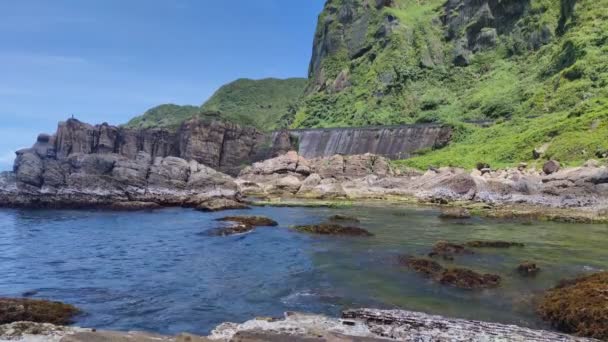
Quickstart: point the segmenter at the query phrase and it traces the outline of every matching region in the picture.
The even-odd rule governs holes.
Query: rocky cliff
[[[328,0],[318,20],[309,72],[309,86],[298,110],[287,118],[294,128],[380,125],[414,123],[445,123],[456,127],[454,144],[409,161],[409,165],[424,168],[430,165],[455,165],[469,168],[480,162],[504,166],[515,166],[521,161],[532,161],[532,149],[548,144],[547,157],[577,164],[608,150],[606,113],[608,94],[608,55],[606,48],[608,21],[605,12],[608,0],[597,2],[562,0]],[[485,128],[466,123],[479,120],[490,120],[497,123]]]

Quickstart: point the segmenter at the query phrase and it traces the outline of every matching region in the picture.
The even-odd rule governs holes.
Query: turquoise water
[[[25,292],[34,291],[34,298],[46,298],[78,305],[84,312],[75,323],[80,326],[124,330],[142,330],[164,333],[190,332],[204,334],[223,321],[243,321],[258,316],[281,316],[284,311],[300,311],[338,315],[341,309],[357,307],[399,308],[457,317],[517,324],[532,327],[547,328],[534,314],[534,297],[564,278],[601,270],[608,265],[608,226],[562,224],[545,222],[501,221],[478,218],[466,221],[441,221],[436,209],[368,206],[342,209],[297,208],[260,208],[209,214],[181,208],[135,213],[92,211],[0,210],[0,296],[18,297]],[[525,248],[479,250],[476,254],[456,258],[452,265],[500,274],[504,279],[501,287],[492,290],[470,291],[441,286],[401,267],[395,262],[398,254],[425,255],[437,240],[461,242],[481,239],[526,242]],[[357,216],[363,222],[359,225],[376,234],[371,238],[318,237],[297,233],[288,229],[292,225],[319,222],[334,214]],[[219,226],[214,219],[233,214],[267,216],[279,221],[279,227],[260,228],[249,234],[227,237],[210,237],[204,232]],[[513,270],[524,260],[536,261],[543,270],[536,278],[522,278]]]

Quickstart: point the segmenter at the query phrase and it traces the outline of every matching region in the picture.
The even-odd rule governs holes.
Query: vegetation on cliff
[[[223,86],[206,102],[201,107],[188,105],[182,106],[171,104],[160,105],[149,110],[142,115],[132,119],[126,126],[134,128],[155,128],[160,127],[173,128],[178,126],[183,122],[195,116],[203,118],[210,118],[234,122],[239,124],[252,126],[265,131],[277,128],[279,120],[283,115],[291,110],[303,93],[307,83],[306,79],[296,78],[285,79],[285,80],[269,78],[260,80],[240,79]]]
[[[473,166],[482,161],[498,167],[532,159],[532,150],[546,144],[545,158],[556,158],[568,164],[577,164],[604,154],[608,149],[608,122],[608,15],[605,10],[608,0],[596,2],[576,2],[572,0],[518,0],[477,2],[465,0],[391,0],[385,1],[329,0],[319,18],[307,92],[296,113],[285,118],[294,128],[374,125],[437,122],[453,125],[456,129],[455,140],[445,149],[420,151],[419,156],[403,163],[424,169],[431,165]],[[488,129],[473,123],[484,120],[494,122]]]

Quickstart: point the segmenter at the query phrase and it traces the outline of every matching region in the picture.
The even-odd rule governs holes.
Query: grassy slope
[[[220,111],[223,117],[231,121],[254,126],[264,130],[272,130],[278,127],[279,119],[289,111],[303,93],[307,83],[307,79],[295,78],[281,80],[269,78],[270,79],[257,80],[241,79],[221,87],[201,108],[205,111]]]
[[[351,62],[340,52],[324,61],[330,78],[347,69],[353,86],[339,93],[320,92],[311,94],[304,100],[293,120],[293,127],[328,127],[332,126],[429,122],[449,123],[456,127],[455,141],[448,147],[438,151],[421,151],[422,155],[400,163],[421,168],[436,165],[471,167],[481,160],[497,167],[513,165],[532,158],[532,149],[550,142],[546,157],[559,159],[567,164],[578,164],[608,149],[608,15],[608,0],[579,1],[574,17],[566,20],[566,33],[554,37],[551,43],[535,51],[522,47],[524,42],[512,36],[502,36],[496,49],[476,54],[469,67],[455,67],[450,63],[451,44],[442,39],[443,30],[432,21],[441,14],[442,0],[396,0],[398,6],[376,16],[376,23],[388,13],[398,18],[401,23],[385,48],[375,44],[371,52],[376,56],[373,60],[365,56]],[[560,18],[560,0],[531,0],[533,12],[519,24],[526,31],[545,24],[556,32]],[[489,119],[498,121],[491,128],[483,128],[462,123],[467,119]],[[422,68],[419,61],[430,54],[437,63],[433,68]],[[388,70],[391,74],[389,83],[380,81]],[[368,39],[372,41],[375,28],[371,25]]]
[[[200,107],[194,106],[182,106],[167,104],[152,108],[142,115],[131,120],[125,127],[141,128],[164,127],[173,128],[178,126],[184,121],[195,116],[203,117],[212,116],[225,120],[245,125],[251,125],[263,130],[271,130],[278,127],[279,119],[284,115],[303,93],[307,80],[299,78],[293,78],[285,80],[271,79],[255,80],[241,79],[228,84],[222,87],[204,104]]]

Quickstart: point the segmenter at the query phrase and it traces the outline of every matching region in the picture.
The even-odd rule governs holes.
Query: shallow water
[[[77,305],[86,312],[75,323],[80,326],[122,330],[143,330],[164,333],[190,332],[204,334],[223,321],[243,321],[258,316],[281,316],[284,311],[300,311],[338,315],[341,309],[356,307],[399,308],[457,317],[510,323],[539,328],[547,328],[534,314],[533,297],[565,278],[600,270],[608,266],[608,226],[477,219],[462,221],[440,221],[436,209],[383,206],[370,206],[342,209],[304,208],[262,208],[209,214],[186,209],[167,209],[150,212],[137,212],[0,210],[0,296],[18,296],[27,291],[37,291],[33,298],[47,298]],[[526,242],[525,248],[479,250],[476,254],[457,258],[453,264],[499,274],[504,278],[501,288],[474,292],[438,285],[398,265],[395,258],[400,254],[425,255],[437,240],[461,242],[481,239]],[[292,232],[288,226],[320,222],[334,214],[354,215],[363,221],[360,225],[376,234],[371,238],[318,237]],[[250,234],[228,237],[211,237],[203,233],[218,226],[214,219],[234,214],[267,216],[279,221],[280,227],[258,229]],[[514,268],[523,260],[536,261],[543,270],[536,278],[522,278],[515,273]]]

